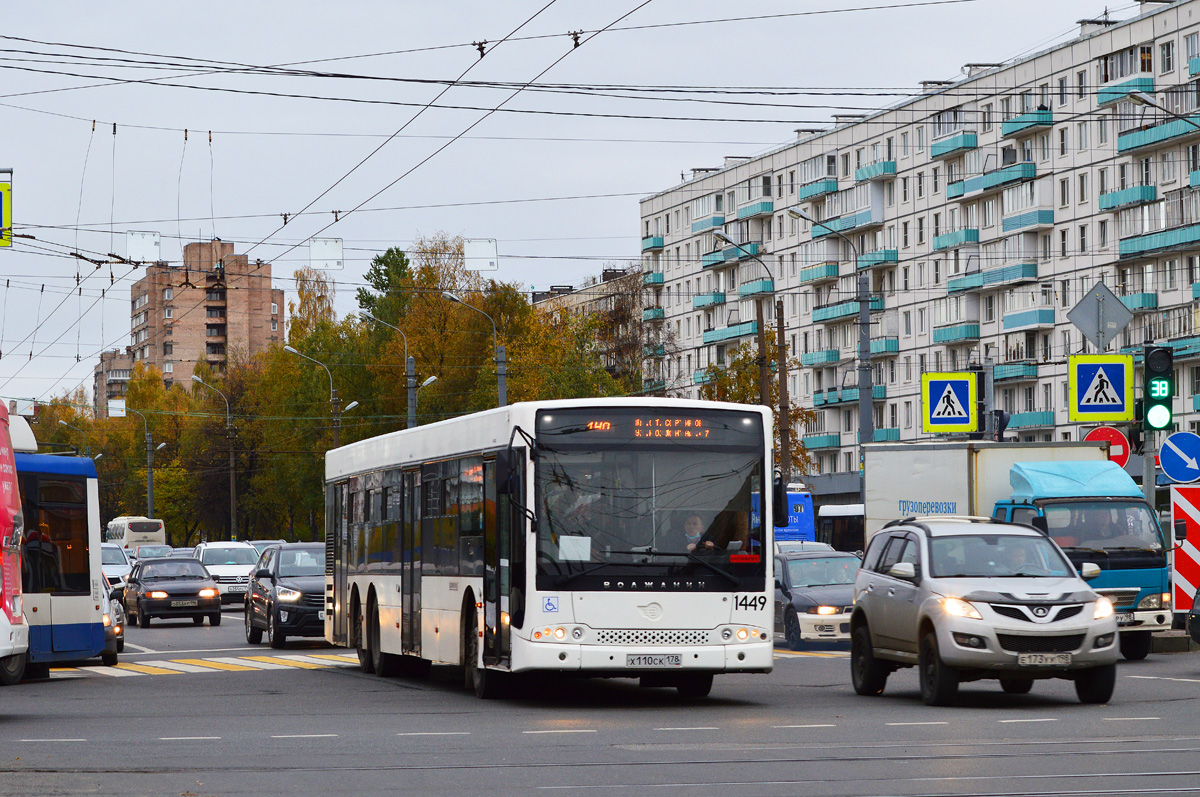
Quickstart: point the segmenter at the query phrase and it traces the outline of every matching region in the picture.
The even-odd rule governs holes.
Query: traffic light
[[[1011,419],[1011,414],[1003,410],[993,410],[993,440],[996,442],[1005,442],[1004,434]]]
[[[1170,347],[1158,346],[1147,346],[1144,351],[1143,398],[1143,426],[1148,431],[1156,431],[1170,428],[1173,422],[1174,377],[1173,368],[1173,351]]]

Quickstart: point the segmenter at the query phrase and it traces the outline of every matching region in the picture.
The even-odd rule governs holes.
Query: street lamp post
[[[84,442],[84,455],[90,457],[90,448],[87,441],[87,434],[84,430],[67,423],[60,419],[57,424],[78,432],[83,436]]]
[[[436,382],[438,378],[436,375],[432,375],[422,382],[422,383],[414,392],[413,406],[415,411],[417,396],[420,390]]]
[[[794,208],[787,211],[790,217],[803,220],[824,228],[846,242],[850,247],[854,260],[857,277],[858,322],[859,326],[857,378],[859,423],[858,432],[860,463],[862,463],[866,444],[872,442],[874,437],[873,400],[873,382],[870,366],[870,298],[868,269],[858,270],[859,253],[853,241],[842,232],[819,221],[803,211]],[[859,490],[865,501],[865,475]]]
[[[363,311],[362,316],[371,321],[389,328],[400,334],[404,342],[405,352],[405,367],[407,391],[407,428],[413,428],[416,424],[416,392],[415,359],[409,355],[408,343],[406,335],[402,330]]]
[[[205,382],[197,375],[193,374],[191,380],[215,392],[222,397],[226,404],[227,416],[226,428],[229,445],[229,458],[230,522],[230,540],[237,540],[236,512],[237,508],[235,462],[234,438],[229,401],[223,392]]]
[[[497,368],[498,390],[498,407],[506,406],[506,362],[505,347],[498,345],[497,327],[491,316],[482,310],[467,303],[455,294],[444,290],[441,295],[445,300],[465,306],[479,313],[489,320],[493,328],[493,344],[495,361]]]
[[[324,363],[300,352],[290,345],[285,345],[284,350],[320,365],[326,372],[329,378],[330,384],[330,402],[332,406],[333,416],[334,448],[340,447],[340,404],[337,390],[334,384],[330,370]]]

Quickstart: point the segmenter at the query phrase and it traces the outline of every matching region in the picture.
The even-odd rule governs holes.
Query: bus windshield
[[[750,589],[763,578],[764,531],[751,502],[761,500],[764,447],[760,414],[707,410],[668,413],[656,407],[653,412],[624,409],[617,411],[566,410],[539,414],[535,504],[538,523],[538,588],[601,588],[623,575],[675,577],[692,580],[703,575],[706,589]]]
[[[1157,520],[1145,503],[1136,501],[1071,501],[1059,503],[1048,503],[1043,506],[1049,536],[1063,548],[1083,548],[1107,551],[1132,549],[1159,552],[1163,550],[1163,541]]]

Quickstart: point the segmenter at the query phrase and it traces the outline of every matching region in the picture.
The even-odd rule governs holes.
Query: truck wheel
[[[1111,698],[1115,687],[1116,671],[1116,664],[1109,664],[1081,671],[1075,676],[1075,687],[1078,699],[1084,704],[1100,704],[1107,703]]]
[[[20,682],[26,671],[26,654],[16,654],[0,659],[0,685],[15,685]]]
[[[935,632],[930,631],[921,640],[919,656],[920,684],[923,701],[930,706],[947,706],[953,702],[957,693],[959,682],[959,672],[948,666],[941,660]]]
[[[889,673],[887,666],[874,657],[869,628],[864,625],[856,629],[852,637],[851,656],[852,682],[857,694],[865,696],[878,696],[884,691]]]
[[[1000,684],[1004,692],[1010,694],[1026,694],[1030,692],[1033,685],[1033,679],[1029,678],[1000,678]]]
[[[795,650],[800,650],[803,646],[802,634],[797,615],[794,608],[789,607],[784,618],[784,627],[786,640],[790,649]]]
[[[1127,632],[1119,632],[1119,642],[1121,654],[1126,660],[1144,660],[1150,652],[1152,639],[1150,631],[1129,631]]]

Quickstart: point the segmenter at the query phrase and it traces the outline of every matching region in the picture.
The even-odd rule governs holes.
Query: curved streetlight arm
[[[774,279],[773,274],[770,269],[762,259],[756,255],[752,254],[741,245],[735,242],[725,233],[718,231],[713,232],[714,237],[727,243],[741,251],[744,254],[758,261],[763,267],[773,285]]]
[[[191,378],[195,382],[215,392],[222,397],[226,405],[227,411],[227,425],[229,425],[231,416],[230,405],[228,399],[223,392],[211,385],[205,382],[197,375],[193,374]]]
[[[407,362],[409,351],[407,337],[404,331],[393,325],[383,321],[365,312],[358,313],[364,318],[373,322],[389,328],[400,334],[404,342],[405,350],[405,358]]]
[[[495,322],[489,314],[482,310],[474,306],[467,303],[455,294],[448,291],[443,291],[441,295],[444,299],[464,306],[471,309],[487,318],[493,327],[493,343],[495,351],[497,343],[497,328]]]
[[[312,362],[322,367],[326,372],[330,382],[331,394],[331,401],[335,401],[334,388],[334,384],[330,370],[324,363],[314,358],[300,352],[290,345],[286,345],[284,350],[294,354]]]
[[[503,406],[507,405],[506,374],[506,363],[504,349],[498,345],[498,335],[496,323],[488,313],[466,302],[455,294],[444,290],[441,295],[445,300],[462,305],[482,315],[489,320],[493,328],[493,339],[494,359],[497,369],[498,406]]]
[[[60,425],[78,432],[83,436],[85,449],[84,452],[85,456],[90,456],[90,447],[87,441],[87,433],[82,429],[69,424],[60,418],[57,423]]]

